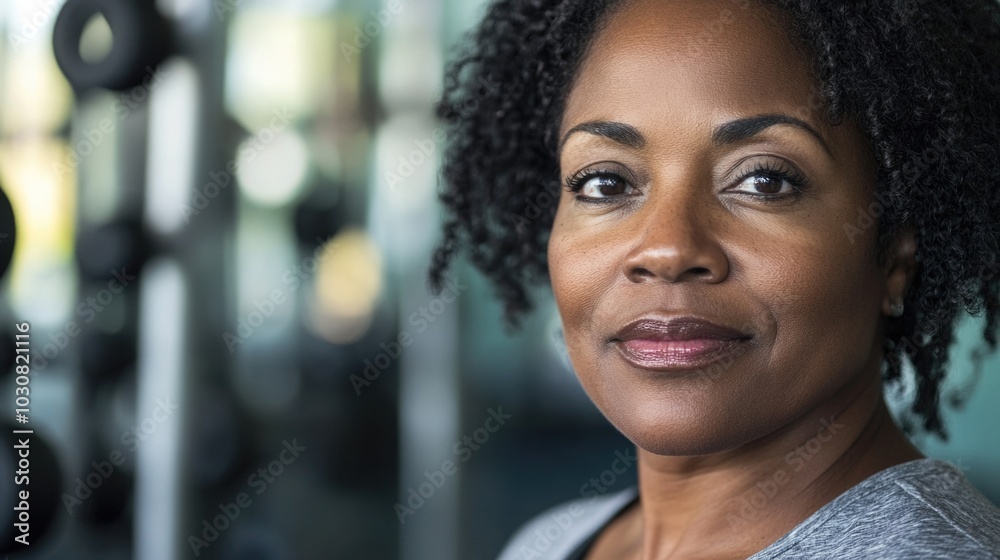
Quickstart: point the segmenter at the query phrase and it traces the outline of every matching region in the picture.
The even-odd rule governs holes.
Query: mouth
[[[679,371],[704,368],[727,358],[731,359],[743,350],[752,336],[739,330],[696,317],[680,317],[667,320],[656,318],[642,318],[630,323],[617,332],[611,341],[625,360],[636,368],[657,371]]]

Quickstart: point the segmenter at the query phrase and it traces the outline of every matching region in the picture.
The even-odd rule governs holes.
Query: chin
[[[733,449],[752,441],[767,432],[758,425],[746,423],[745,407],[727,406],[719,402],[705,403],[689,396],[644,395],[638,398],[624,399],[618,398],[615,405],[605,407],[598,404],[599,408],[608,420],[626,437],[640,448],[653,454],[671,456],[697,456],[713,454]]]

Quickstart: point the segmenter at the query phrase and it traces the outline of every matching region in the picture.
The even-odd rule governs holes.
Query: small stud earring
[[[904,304],[902,298],[897,298],[892,304],[890,310],[890,315],[897,318],[902,316],[904,312]]]

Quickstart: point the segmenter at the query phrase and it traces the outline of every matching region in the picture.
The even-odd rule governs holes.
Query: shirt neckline
[[[862,497],[867,491],[884,483],[886,478],[906,477],[917,471],[925,472],[925,469],[944,470],[951,472],[959,472],[955,467],[942,459],[923,457],[894,465],[873,474],[845,491],[823,506],[768,546],[746,559],[749,560],[765,560],[785,550],[809,535],[827,519],[851,502]],[[605,521],[591,534],[586,537],[569,555],[568,560],[583,560],[599,535],[628,509],[639,501],[638,487],[632,486],[609,498],[609,500],[623,500],[619,507],[612,510]]]

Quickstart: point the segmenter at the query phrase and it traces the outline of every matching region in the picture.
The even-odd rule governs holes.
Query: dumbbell
[[[94,88],[104,88],[112,90],[124,90],[139,86],[151,78],[151,70],[175,50],[170,22],[158,11],[155,0],[67,0],[60,11],[53,28],[53,49],[57,63],[75,90],[84,91]],[[112,49],[104,59],[91,63],[84,60],[79,48],[84,30],[91,18],[100,13],[105,18],[113,35]]]

